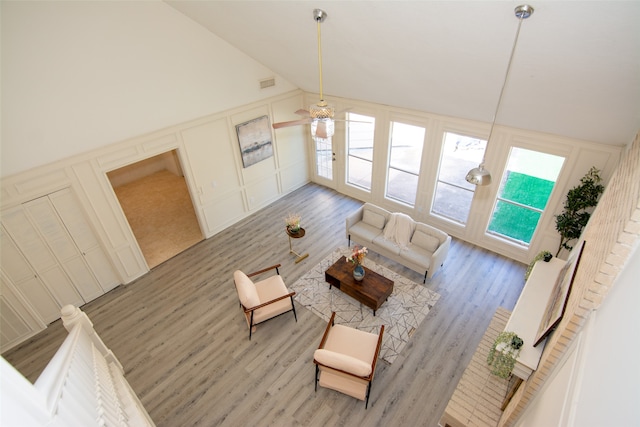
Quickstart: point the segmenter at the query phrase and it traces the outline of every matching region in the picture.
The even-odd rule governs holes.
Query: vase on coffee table
[[[356,264],[353,272],[353,276],[356,281],[362,281],[365,275],[365,271],[362,265],[360,264]]]

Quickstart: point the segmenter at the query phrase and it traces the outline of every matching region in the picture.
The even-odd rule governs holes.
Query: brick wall
[[[640,241],[640,132],[622,159],[616,171],[607,185],[599,203],[581,237],[586,243],[573,285],[564,317],[554,333],[549,337],[538,368],[520,387],[503,413],[497,426],[510,426],[514,424],[532,400],[537,395],[584,325],[591,311],[598,308],[609,292],[618,274],[624,267],[633,249]]]

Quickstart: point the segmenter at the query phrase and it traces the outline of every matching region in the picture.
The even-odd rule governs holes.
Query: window
[[[415,205],[425,132],[425,128],[396,122],[391,122],[391,143],[388,167],[387,180],[386,197],[406,203],[412,206]]]
[[[468,171],[482,162],[486,146],[486,141],[479,139],[448,132],[444,134],[443,147],[433,204],[431,212],[460,223],[466,224],[476,186],[469,183],[464,179]]]
[[[512,148],[507,165],[506,171],[501,181],[500,187],[488,229],[489,233],[496,234],[526,245],[530,243],[552,191],[564,161],[564,157],[518,148]]]
[[[357,186],[370,191],[371,189],[374,135],[375,119],[372,117],[351,113],[347,113],[347,150],[348,154],[347,169],[347,183]]]

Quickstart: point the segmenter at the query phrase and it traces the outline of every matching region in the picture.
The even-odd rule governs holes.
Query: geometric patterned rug
[[[395,282],[393,292],[377,311],[375,317],[372,310],[334,287],[329,290],[329,285],[325,280],[325,271],[342,256],[349,256],[351,252],[350,248],[342,247],[334,251],[292,285],[290,289],[296,292],[295,300],[327,322],[332,312],[336,311],[336,323],[378,334],[380,325],[385,325],[380,357],[391,365],[441,295],[428,289],[424,285],[416,283],[366,258],[363,266]]]

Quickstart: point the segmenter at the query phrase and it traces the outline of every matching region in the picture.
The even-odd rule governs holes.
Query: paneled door
[[[36,199],[2,212],[2,224],[6,232],[2,239],[2,271],[19,292],[22,293],[36,313],[47,323],[60,318],[60,310],[64,305],[71,304],[79,306],[98,297],[119,284],[115,271],[89,223],[84,216],[82,208],[71,189],[65,189]]]

